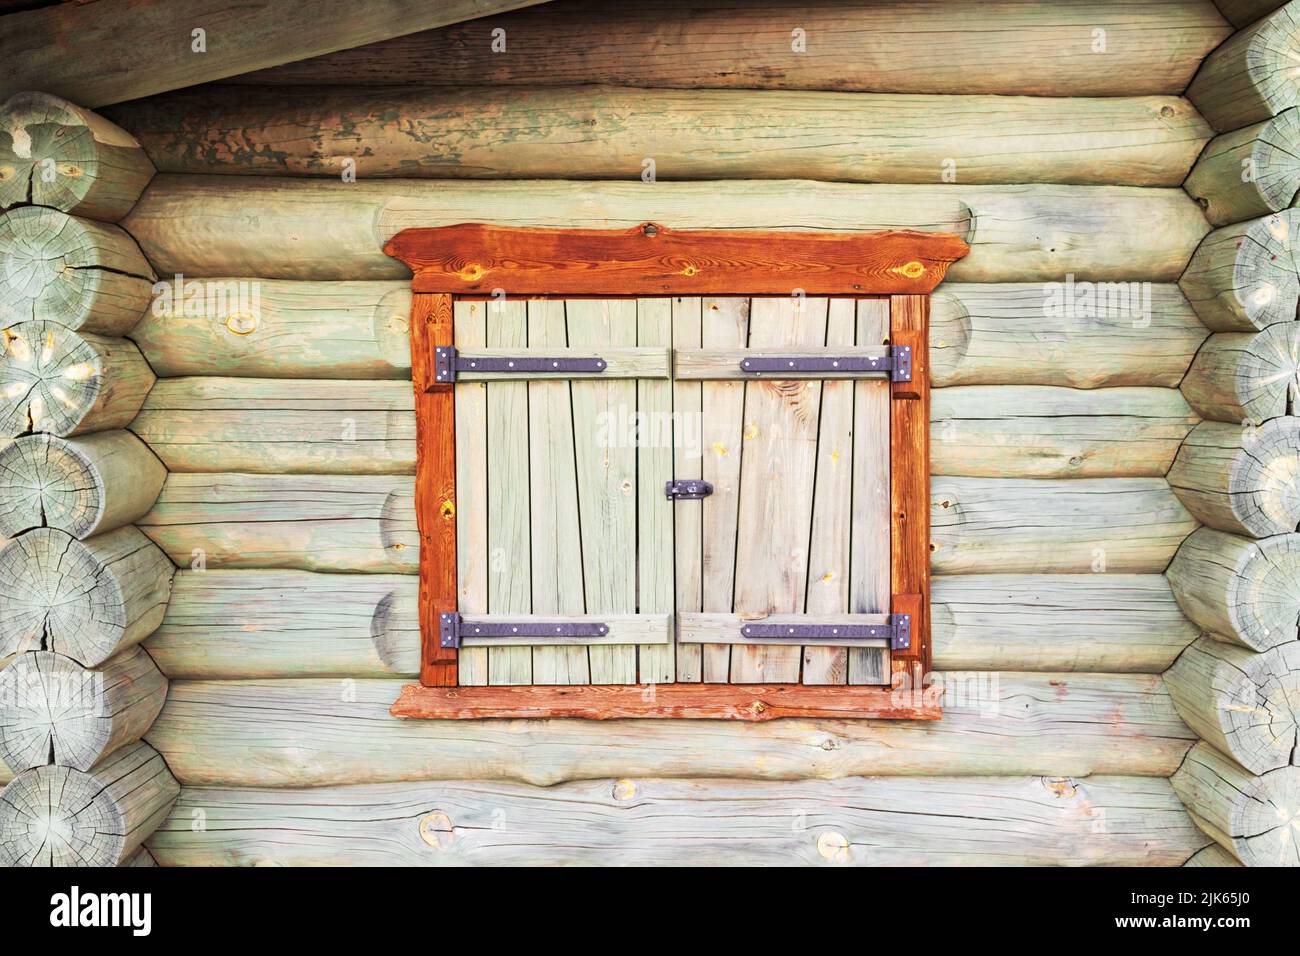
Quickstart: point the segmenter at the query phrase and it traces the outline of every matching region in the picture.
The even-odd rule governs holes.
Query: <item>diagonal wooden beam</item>
[[[386,0],[380,3],[360,3],[355,0],[318,0],[309,4],[290,0],[254,0],[233,4],[225,0],[170,0],[166,3],[138,0],[102,0],[87,4],[64,4],[11,14],[0,20],[0,101],[20,90],[37,89],[64,97],[83,106],[96,107],[202,83],[536,4],[543,0]],[[196,50],[201,29],[203,53]]]

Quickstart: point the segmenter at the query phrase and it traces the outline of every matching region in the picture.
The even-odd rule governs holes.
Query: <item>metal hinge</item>
[[[460,648],[463,635],[478,638],[532,638],[543,644],[547,639],[576,637],[581,638],[594,638],[608,636],[609,626],[602,622],[584,622],[472,621],[466,622],[458,612],[444,612],[439,615],[440,646],[444,648]]]
[[[913,357],[911,346],[890,346],[886,356],[871,357],[859,356],[815,355],[754,356],[742,359],[739,363],[742,372],[758,376],[763,374],[778,375],[782,373],[852,373],[887,372],[892,382],[910,382],[912,378]]]
[[[665,486],[666,499],[674,500],[702,499],[712,494],[714,489],[711,483],[699,479],[694,480],[680,480],[668,481]]]
[[[764,641],[780,641],[793,644],[816,644],[818,639],[848,640],[853,639],[870,640],[889,639],[891,650],[908,650],[911,645],[911,614],[896,613],[889,615],[885,624],[772,624],[754,623],[742,625],[741,634],[743,638]]]
[[[478,356],[467,358],[459,356],[457,348],[450,346],[435,347],[435,383],[455,383],[460,372],[529,373],[556,373],[577,372],[584,373],[603,372],[607,366],[606,360],[598,357],[497,356],[487,357]]]

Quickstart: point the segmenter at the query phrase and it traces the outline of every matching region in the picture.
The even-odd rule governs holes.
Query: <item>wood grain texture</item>
[[[929,672],[931,659],[930,558],[930,377],[928,348],[929,320],[929,299],[923,296],[891,296],[889,325],[891,343],[913,345],[913,381],[891,383],[890,422],[890,460],[891,593],[895,595],[918,595],[920,600],[919,619],[913,619],[911,647],[891,652],[891,667],[898,673],[920,670],[922,674]]]
[[[470,382],[455,385],[457,507],[458,607],[462,613],[486,614],[489,610],[489,580],[490,558],[488,539],[489,504],[487,458],[487,388],[485,384]],[[453,306],[453,341],[456,347],[485,347],[487,340],[487,311],[490,306],[486,303],[454,301]],[[458,684],[481,685],[488,683],[488,650],[484,648],[462,648],[458,655]]]
[[[638,177],[645,157],[654,158],[656,180],[773,179],[907,183],[939,182],[948,168],[965,183],[1041,182],[1178,186],[1212,132],[1187,101],[1179,97],[1051,98],[996,96],[931,96],[801,91],[663,90],[592,86],[434,90],[428,87],[365,88],[311,87],[244,89],[215,86],[169,94],[120,106],[109,114],[139,137],[155,164],[165,172],[335,177],[349,160],[364,177],[617,179]]]
[[[1292,108],[1264,121],[1215,137],[1205,148],[1184,183],[1185,190],[1204,207],[1208,219],[1214,226],[1221,226],[1278,212],[1289,207],[1300,188],[1300,109]]]
[[[1201,209],[1182,189],[1031,184],[1014,186],[849,184],[800,181],[639,182],[360,180],[354,183],[286,178],[158,174],[123,224],[160,271],[195,276],[257,275],[265,278],[370,280],[408,278],[408,268],[382,253],[383,244],[405,229],[480,223],[532,228],[630,229],[650,220],[681,230],[870,232],[890,229],[954,233],[971,242],[971,254],[953,265],[947,277],[962,282],[1061,282],[1070,272],[1097,282],[1114,280],[1173,281],[1182,273],[1192,250],[1209,228]],[[707,270],[684,283],[709,278]],[[782,294],[803,283],[787,282]]]
[[[1299,31],[1300,13],[1288,3],[1238,32],[1207,56],[1187,90],[1188,97],[1215,129],[1224,132],[1262,121],[1300,103],[1300,98],[1291,73],[1292,65],[1300,49]]]
[[[1204,56],[1232,32],[1209,0],[1166,0],[1138,5],[1118,0],[1094,0],[1086,5],[967,0],[945,3],[940,17],[931,5],[915,0],[893,0],[857,6],[822,0],[800,6],[796,25],[788,7],[773,2],[738,4],[676,0],[649,8],[572,1],[412,35],[239,77],[237,82],[290,84],[465,86],[487,84],[519,87],[611,83],[634,87],[808,89],[934,93],[981,93],[1044,96],[1120,96],[1144,93],[1182,93]],[[492,29],[507,30],[509,56],[491,52]],[[1106,29],[1106,54],[1097,54],[1091,30],[1100,25]],[[806,50],[794,48],[793,26],[805,30]]]
[[[743,685],[690,683],[651,686],[603,685],[578,685],[439,688],[405,685],[390,711],[394,717],[434,719],[511,719],[578,718],[600,721],[629,718],[704,719],[763,721],[789,717],[816,718],[866,718],[912,720],[937,720],[941,714],[937,705],[914,704],[906,694],[900,701],[889,687],[806,687],[796,684],[764,685],[750,682]]]
[[[632,778],[583,781],[544,789],[490,781],[349,786],[315,790],[185,789],[173,814],[148,843],[164,866],[318,865],[489,866],[844,866],[1178,865],[1208,841],[1188,819],[1166,780],[1106,776],[1079,781],[1029,776],[1004,778],[858,778],[835,781],[761,783],[716,779],[684,781]],[[207,826],[195,829],[190,819],[202,809]]]
[[[404,229],[385,244],[384,252],[404,262],[414,273],[412,288],[418,292],[485,293],[501,287],[511,294],[629,294],[636,295],[787,294],[795,287],[810,294],[849,293],[930,292],[942,279],[950,265],[970,250],[958,235],[909,231],[857,234],[680,230],[649,222],[629,229],[600,230],[517,228],[465,222],[456,226]]]

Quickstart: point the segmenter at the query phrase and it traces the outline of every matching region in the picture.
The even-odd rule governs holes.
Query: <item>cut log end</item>
[[[99,220],[115,222],[127,214],[154,174],[154,167],[135,138],[106,119],[58,97],[42,92],[21,92],[13,95],[0,109],[0,210],[29,203]]]
[[[1300,103],[1300,89],[1294,81],[1294,65],[1300,58],[1300,13],[1287,4],[1234,35],[1206,58],[1187,91],[1187,96],[1217,131],[1229,131],[1262,121]]]
[[[1291,206],[1300,188],[1300,109],[1290,109],[1271,119],[1219,136],[1208,145],[1185,182],[1185,189],[1205,210],[1207,218],[1214,226],[1223,226],[1285,210]]]
[[[1179,283],[1190,303],[1207,327],[1217,331],[1251,331],[1296,319],[1300,290],[1300,267],[1295,256],[1296,238],[1300,233],[1300,209],[1286,209],[1277,213],[1223,227],[1208,234],[1197,247]]]
[[[1300,825],[1300,767],[1288,766],[1255,777],[1207,744],[1201,743],[1191,751],[1171,781],[1196,825],[1246,866],[1300,867],[1300,840],[1295,836]]]
[[[0,553],[0,655],[36,650],[49,650],[66,655],[89,667],[100,664],[122,648],[139,642],[161,623],[169,594],[174,568],[168,560],[137,528],[127,526],[81,543],[60,530],[36,529],[9,542]]]
[[[68,658],[44,651],[20,655],[0,673],[0,759],[15,772],[52,763],[87,771],[115,748],[137,741],[154,721],[165,700],[167,681],[147,654],[136,647],[115,657],[100,669],[87,669]]]
[[[46,766],[19,773],[0,794],[0,866],[117,866],[129,859],[165,818],[179,794],[179,786],[161,757],[146,744],[138,743],[117,751],[88,772],[68,767]]]
[[[130,341],[74,332],[54,322],[23,322],[3,331],[5,352],[0,357],[0,435],[15,437],[31,432],[47,432],[60,436],[123,427],[135,417],[155,378],[138,349]]]
[[[152,293],[152,270],[132,238],[120,227],[73,217],[53,209],[25,206],[0,216],[0,326],[31,320],[52,320],[70,328],[120,336],[134,326],[148,307]]]
[[[1194,360],[1181,386],[1184,395],[1193,408],[1204,418],[1243,425],[1259,424],[1291,413],[1300,384],[1300,322],[1288,321],[1273,325],[1257,333],[1219,333],[1208,338]]]

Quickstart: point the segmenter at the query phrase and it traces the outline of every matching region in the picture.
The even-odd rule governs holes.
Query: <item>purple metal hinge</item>
[[[742,359],[739,364],[742,371],[756,376],[766,374],[779,377],[780,373],[888,373],[890,380],[896,382],[910,382],[912,378],[913,359],[910,346],[890,346],[887,355],[878,357],[822,355],[753,356]]]
[[[609,634],[609,625],[598,621],[593,622],[477,621],[464,621],[458,612],[442,612],[439,620],[440,646],[444,648],[461,648],[463,637],[500,638],[514,638],[527,637],[543,644],[550,639],[573,637],[598,638]]]
[[[436,383],[454,383],[461,372],[529,373],[599,373],[605,371],[607,364],[604,359],[597,357],[557,357],[535,356],[481,357],[462,358],[455,347],[441,346],[435,347],[434,366]]]
[[[742,625],[741,633],[744,638],[759,641],[778,641],[791,644],[816,644],[818,639],[833,638],[839,640],[868,640],[889,639],[891,650],[905,650],[911,647],[911,614],[889,614],[886,624],[771,624],[755,623]]]

